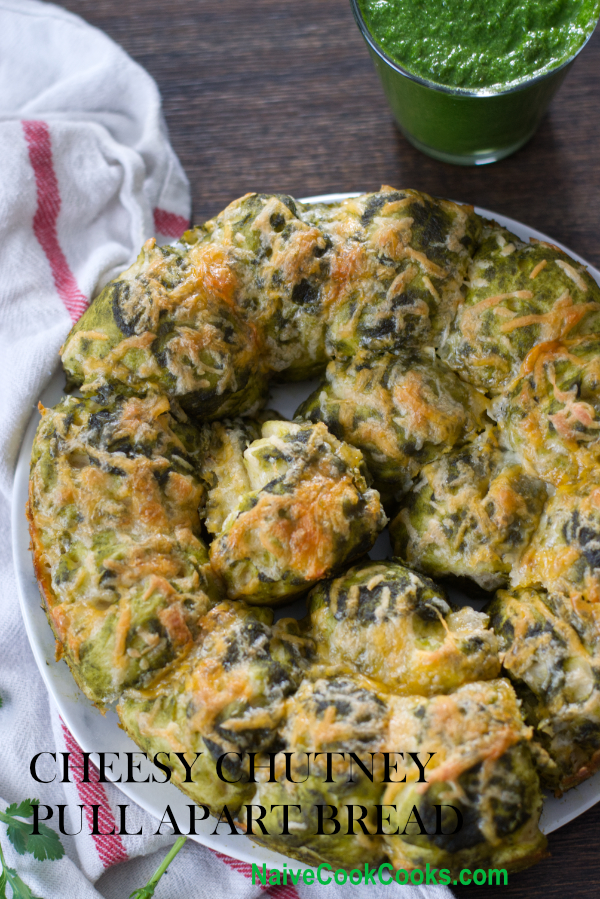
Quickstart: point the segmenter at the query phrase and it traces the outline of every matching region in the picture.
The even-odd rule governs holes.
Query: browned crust
[[[33,484],[30,479],[29,486],[29,496],[25,507],[26,515],[28,521],[30,538],[30,548],[35,573],[42,600],[42,605],[52,628],[56,641],[56,655],[57,661],[64,656],[64,646],[57,632],[51,611],[56,604],[56,595],[52,589],[50,572],[42,560],[43,553],[41,541],[33,512]]]
[[[562,778],[559,786],[555,791],[554,795],[558,798],[562,797],[563,792],[577,786],[586,780],[594,774],[600,769],[600,750],[597,750],[588,762],[584,765],[575,773]]]
[[[518,860],[517,862],[504,864],[508,873],[517,873],[539,863],[541,861],[551,856],[551,852],[548,850],[546,841],[537,851],[532,853],[526,857]]]
[[[29,527],[30,541],[30,548],[35,573],[42,600],[42,607],[45,612],[56,641],[56,661],[64,658],[77,685],[91,702],[104,714],[106,710],[106,706],[94,697],[82,679],[68,652],[58,632],[56,623],[54,619],[53,610],[58,604],[55,592],[52,587],[49,569],[43,562],[43,550],[33,511],[33,485],[30,479],[29,484],[29,494],[25,509]]]

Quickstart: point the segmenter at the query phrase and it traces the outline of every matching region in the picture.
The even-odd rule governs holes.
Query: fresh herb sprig
[[[23,820],[33,817],[33,806],[39,805],[39,799],[28,799],[21,802],[9,805],[4,812],[0,811],[0,820],[7,825],[7,836],[19,855],[30,854],[39,860],[58,860],[64,856],[64,849],[57,833],[42,822],[38,824],[38,834],[32,834],[33,826],[29,821]],[[15,870],[7,865],[0,844],[0,899],[39,899],[21,879]],[[173,845],[146,885],[131,894],[130,899],[152,899],[158,882],[186,841],[186,837],[181,835]],[[11,898],[7,893],[7,886],[12,890]]]
[[[167,869],[173,859],[183,846],[186,841],[186,837],[181,835],[173,845],[168,853],[165,857],[160,865],[149,880],[147,884],[130,895],[129,899],[152,899],[157,885],[160,879]]]
[[[57,860],[63,857],[64,849],[56,832],[44,824],[39,822],[37,835],[32,833],[33,826],[30,822],[21,820],[31,818],[33,814],[33,806],[40,804],[38,799],[28,799],[21,802],[9,805],[4,812],[0,812],[0,820],[7,825],[7,836],[19,855],[30,854],[39,860]],[[37,899],[26,884],[22,881],[16,871],[7,865],[0,844],[0,899],[9,899],[6,891],[9,886],[12,892],[12,899]]]

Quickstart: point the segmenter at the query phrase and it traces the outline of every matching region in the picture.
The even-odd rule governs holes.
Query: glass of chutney
[[[600,15],[600,0],[350,0],[354,15],[382,83],[389,104],[402,133],[419,150],[439,160],[460,165],[480,165],[500,160],[522,147],[533,136],[551,100],[574,61],[592,35]]]

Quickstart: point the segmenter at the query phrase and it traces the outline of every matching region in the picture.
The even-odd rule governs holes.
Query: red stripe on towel
[[[211,849],[214,855],[222,861],[229,867],[235,870],[239,873],[248,878],[252,877],[252,868],[250,864],[230,857],[216,850]]]
[[[269,894],[277,899],[299,899],[299,897],[295,887],[288,885],[282,885],[278,886],[276,885],[269,888]]]
[[[257,884],[263,890],[267,891],[269,895],[278,899],[299,899],[298,893],[294,887],[290,885],[274,885],[264,886],[260,880]],[[212,852],[229,867],[248,878],[252,878],[252,866],[248,863],[234,859],[213,849]],[[262,866],[258,866],[260,867],[262,872]]]
[[[110,835],[110,831],[117,828],[116,822],[109,804],[106,792],[102,784],[98,782],[99,775],[96,768],[90,763],[89,770],[90,783],[75,781],[80,800],[85,806],[85,815],[91,831],[93,819],[92,805],[99,805],[98,820],[100,835],[92,835],[98,855],[105,868],[129,858],[127,852],[119,834]],[[61,723],[67,751],[70,753],[69,764],[70,769],[83,771],[84,761],[82,751],[75,739],[62,720]]]
[[[35,176],[37,191],[37,207],[33,221],[33,231],[49,262],[57,292],[75,323],[88,306],[88,300],[80,291],[58,240],[57,223],[61,205],[60,193],[53,163],[50,130],[46,122],[30,120],[22,123],[24,134],[28,145],[29,157]]]
[[[162,235],[173,238],[179,238],[189,227],[189,220],[184,217],[159,208],[155,208],[153,213],[155,230]]]

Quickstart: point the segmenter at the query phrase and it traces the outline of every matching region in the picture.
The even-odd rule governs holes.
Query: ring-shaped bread
[[[559,792],[589,776],[600,759],[600,730],[596,702],[600,549],[600,485],[594,473],[600,453],[600,289],[584,268],[556,246],[522,240],[459,204],[385,186],[380,191],[336,203],[307,205],[282,195],[248,194],[168,248],[147,242],[134,265],[102,291],[68,336],[61,352],[69,389],[81,392],[44,412],[32,452],[29,516],[36,573],[60,650],[85,693],[101,707],[118,697],[122,724],[146,752],[203,752],[196,783],[186,784],[181,763],[172,764],[175,783],[216,812],[227,801],[241,822],[244,802],[269,804],[271,835],[258,834],[263,843],[311,863],[323,860],[349,869],[387,856],[395,866],[442,865],[454,871],[484,863],[515,870],[542,858],[545,842],[537,827],[541,805],[538,774]],[[272,381],[326,376],[291,424],[260,413]],[[526,591],[500,592],[486,613],[452,607],[426,574],[470,579],[488,591],[511,584]],[[425,789],[412,760],[405,784],[377,783],[386,754],[436,752]],[[302,753],[333,752],[341,774],[343,753],[371,755],[354,780],[342,787],[318,761],[302,783]],[[339,836],[314,834],[315,809],[336,805],[366,808],[357,828]],[[307,619],[271,624],[271,611],[251,607],[307,592],[313,586]],[[390,514],[397,561],[375,563],[362,560],[385,523]],[[378,810],[383,802],[423,827],[384,836]],[[232,787],[218,783],[210,767],[222,750],[239,759]],[[247,751],[274,757],[274,777],[252,777]],[[293,797],[303,807],[288,838],[281,807]],[[448,806],[458,809],[466,826],[451,835]],[[443,835],[430,831],[437,807],[442,809]]]

